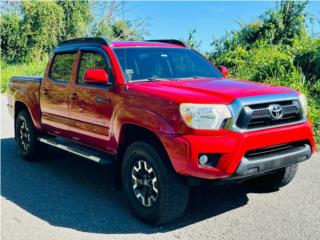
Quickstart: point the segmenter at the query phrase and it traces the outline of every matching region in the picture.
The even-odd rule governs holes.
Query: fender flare
[[[153,133],[160,139],[159,134],[175,134],[175,132],[168,122],[162,117],[158,114],[144,109],[132,106],[126,105],[122,105],[115,109],[114,108],[114,113],[111,122],[111,135],[113,135],[117,143],[119,143],[121,136],[121,132],[125,124],[130,124],[145,128]]]

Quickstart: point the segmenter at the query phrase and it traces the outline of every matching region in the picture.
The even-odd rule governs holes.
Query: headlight
[[[186,125],[193,129],[212,130],[221,128],[223,123],[225,119],[231,118],[231,113],[229,109],[226,105],[216,104],[193,104],[185,103],[180,105],[180,113],[182,118]]]
[[[299,96],[299,100],[303,113],[304,117],[307,117],[307,107],[308,105],[307,100],[304,94],[300,93]]]

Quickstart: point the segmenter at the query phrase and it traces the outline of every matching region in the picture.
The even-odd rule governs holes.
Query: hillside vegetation
[[[319,36],[309,34],[307,30],[305,9],[307,5],[307,1],[282,1],[277,4],[276,9],[271,9],[265,12],[258,20],[242,26],[240,30],[227,33],[224,37],[217,39],[212,43],[214,50],[209,54],[209,58],[214,64],[227,66],[230,72],[230,76],[234,78],[244,79],[278,85],[286,86],[297,90],[303,93],[307,96],[309,103],[309,115],[314,125],[314,130],[317,141],[320,142],[320,40]]]
[[[296,89],[307,95],[309,102],[309,116],[313,122],[316,139],[320,144],[320,34],[312,34],[308,31],[306,21],[307,17],[306,12],[307,1],[279,1],[274,9],[270,9],[261,15],[257,20],[247,24],[242,24],[240,30],[226,33],[222,38],[213,40],[212,51],[208,53],[208,57],[214,64],[228,66],[230,73],[230,77],[286,86]],[[36,1],[23,1],[2,3],[1,30],[1,92],[5,92],[8,79],[14,75],[37,75],[42,74],[49,54],[58,42],[68,38],[84,36],[105,36],[111,39],[123,39],[132,40],[141,39],[145,33],[143,21],[125,21],[116,19],[120,9],[124,7],[119,2],[59,1],[40,2]],[[198,47],[200,43],[195,42],[193,36],[196,30],[192,30],[187,39],[191,47]],[[99,20],[93,19],[93,12],[97,9],[105,8],[104,14]],[[315,19],[313,24],[320,24],[319,19]]]

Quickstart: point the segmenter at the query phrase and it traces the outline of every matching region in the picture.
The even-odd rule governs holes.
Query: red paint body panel
[[[156,82],[130,83],[129,87],[138,91],[149,94],[153,96],[155,95],[175,102],[204,103],[229,104],[238,98],[272,94],[278,94],[287,93],[298,94],[296,91],[288,88],[275,86],[242,80],[232,80],[223,78],[221,79],[213,79],[185,80]]]
[[[211,131],[207,130],[194,130],[186,126],[182,120],[179,111],[180,103],[230,104],[238,98],[277,94],[291,94],[298,95],[297,91],[287,88],[240,80],[232,80],[223,78],[213,79],[184,79],[176,81],[143,82],[127,83],[112,48],[131,47],[166,47],[182,48],[183,46],[169,43],[149,42],[130,42],[114,41],[111,46],[100,46],[109,58],[113,83],[113,88],[77,85],[77,77],[81,52],[77,52],[74,61],[71,80],[68,84],[56,82],[48,77],[52,58],[50,59],[42,81],[21,81],[13,79],[8,86],[9,109],[13,115],[15,103],[23,103],[27,108],[37,129],[42,131],[61,136],[93,148],[99,149],[112,154],[117,154],[119,145],[121,144],[124,126],[130,124],[142,127],[152,132],[159,138],[167,152],[173,166],[177,173],[188,176],[210,179],[225,178],[231,176],[237,168],[242,158],[246,152],[254,149],[303,140],[308,141],[314,150],[314,143],[311,124],[307,122],[294,125],[242,133],[224,129]],[[199,153],[218,153],[222,155],[218,165],[214,168],[199,167],[198,158]]]

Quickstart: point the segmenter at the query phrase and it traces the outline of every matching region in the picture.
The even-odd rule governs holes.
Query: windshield
[[[128,82],[133,81],[148,81],[166,79],[192,78],[208,77],[211,78],[220,78],[222,77],[221,73],[204,58],[196,52],[190,49],[180,48],[148,48],[145,47],[141,48],[116,48],[114,51],[119,61],[126,79]]]

